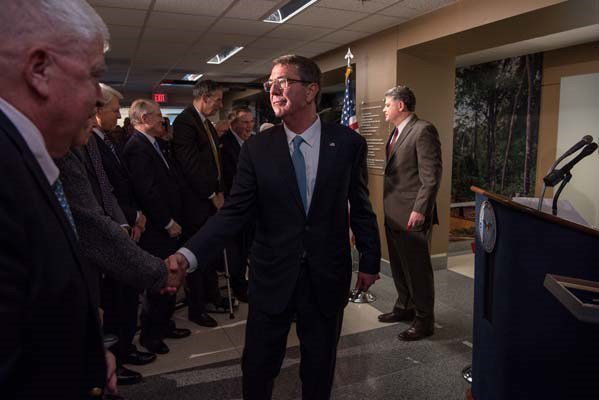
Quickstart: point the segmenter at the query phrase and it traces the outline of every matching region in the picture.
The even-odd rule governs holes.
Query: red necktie
[[[391,139],[389,143],[388,152],[388,156],[390,157],[394,146],[398,138],[398,131],[399,130],[395,129],[392,135]]]

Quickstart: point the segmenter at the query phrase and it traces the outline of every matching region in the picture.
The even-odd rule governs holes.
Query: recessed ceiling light
[[[206,62],[209,64],[220,64],[222,63],[243,49],[243,47],[241,46],[237,46],[235,47],[227,48],[227,49],[216,55],[208,61]]]
[[[274,12],[264,19],[263,22],[274,23],[280,24],[285,22],[317,1],[318,0],[292,0],[284,6]]]
[[[204,74],[196,74],[190,73],[183,76],[185,77],[181,78],[186,81],[194,81],[194,82],[200,79],[203,75]]]

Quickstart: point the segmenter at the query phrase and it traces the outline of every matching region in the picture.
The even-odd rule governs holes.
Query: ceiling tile
[[[233,34],[246,35],[259,36],[268,32],[275,28],[274,24],[267,23],[260,21],[255,21],[230,18],[223,18],[218,21],[218,23],[212,27],[211,32],[215,32]]]
[[[183,30],[159,28],[152,27],[146,29],[142,39],[144,43],[169,43],[191,45],[198,39],[200,32],[194,32]]]
[[[296,39],[300,38],[303,40],[313,40],[321,38],[321,37],[334,31],[333,29],[321,28],[304,26],[283,24],[267,34],[268,37],[272,37],[290,39]]]
[[[278,0],[240,0],[224,15],[228,17],[244,19],[258,20],[267,13],[275,8],[280,1]]]
[[[424,10],[428,12],[451,4],[457,2],[457,0],[405,0],[401,3],[406,7],[415,9]]]
[[[294,43],[288,39],[279,38],[261,37],[251,43],[248,47],[265,49],[274,49],[272,50],[288,48]]]
[[[376,12],[386,7],[399,2],[402,0],[372,0],[368,1],[356,0],[320,0],[318,3],[318,7],[334,8],[336,9],[356,11],[368,13]]]
[[[124,26],[116,25],[108,25],[110,36],[111,42],[112,40],[129,39],[137,39],[141,31],[141,27]]]
[[[340,28],[345,26],[368,15],[369,14],[364,13],[326,8],[316,7],[310,7],[288,21],[289,24],[298,25],[303,25],[328,28]]]
[[[107,25],[139,26],[143,25],[146,13],[146,11],[119,8],[105,7],[95,7],[95,9]]]
[[[369,33],[375,33],[385,29],[399,24],[406,21],[406,18],[396,17],[392,17],[381,15],[376,14],[353,24],[347,27],[355,31],[359,31]]]
[[[344,30],[340,30],[332,33],[326,36],[321,38],[320,41],[341,44],[346,44],[355,41],[364,37],[368,35],[367,33]]]
[[[110,43],[110,49],[106,54],[106,58],[120,58],[129,57],[129,58],[133,56],[137,45],[137,40],[133,39],[123,39],[121,40],[112,40]]]
[[[423,14],[423,11],[405,6],[403,2],[396,5],[390,7],[381,12],[382,15],[395,17],[408,18],[413,18],[419,15]]]
[[[306,52],[310,53],[321,54],[325,52],[333,49],[338,47],[340,45],[326,42],[322,42],[312,42],[306,45],[298,47],[294,50],[299,53]]]
[[[153,12],[150,17],[147,24],[148,27],[157,28],[163,28],[178,29],[194,31],[204,31],[214,22],[215,18],[213,17],[193,15],[187,15],[170,13],[160,12]]]
[[[244,35],[239,35],[219,33],[208,33],[201,36],[201,42],[218,43],[224,47],[239,46],[245,46],[249,43],[254,41],[258,38],[254,36]]]
[[[92,6],[96,7],[96,6],[119,7],[125,8],[147,10],[152,2],[152,0],[128,0],[126,3],[122,0],[88,0],[88,3]]]
[[[174,13],[216,16],[221,15],[234,0],[156,0],[154,8],[157,11],[166,11]]]

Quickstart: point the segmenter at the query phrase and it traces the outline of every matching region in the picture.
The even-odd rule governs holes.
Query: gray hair
[[[399,85],[386,91],[384,96],[389,97],[394,101],[402,101],[406,107],[407,111],[411,112],[415,112],[416,100],[415,95],[409,87],[401,85]]]
[[[214,92],[218,90],[222,90],[222,88],[217,82],[210,80],[205,80],[198,82],[195,86],[193,90],[193,94],[194,98],[198,98],[205,95],[210,96]]]
[[[146,99],[136,99],[132,104],[129,111],[129,115],[131,123],[134,127],[143,124],[142,118],[144,114],[150,112],[153,107],[160,107],[157,103],[152,100]]]
[[[101,93],[102,91],[103,102],[102,106],[104,106],[111,102],[115,97],[120,100],[123,100],[123,96],[120,92],[113,88],[109,86],[102,83],[100,83]]]
[[[14,59],[24,57],[30,47],[38,42],[60,46],[62,50],[80,51],[86,49],[89,44],[101,38],[104,43],[104,51],[108,49],[109,32],[104,22],[92,7],[85,0],[2,0],[2,10],[0,14],[0,36],[3,40],[0,44],[0,64],[4,69],[9,63],[14,64]]]

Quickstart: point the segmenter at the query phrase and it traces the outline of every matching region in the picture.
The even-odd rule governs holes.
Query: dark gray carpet
[[[339,344],[336,374],[332,398],[340,400],[417,399],[462,400],[467,386],[461,376],[461,369],[471,362],[472,318],[473,280],[447,270],[435,271],[436,291],[436,317],[437,327],[435,335],[419,342],[405,343],[396,339],[397,333],[408,325],[400,324],[342,337]],[[142,384],[120,388],[121,394],[130,400],[177,399],[211,400],[241,399],[241,376],[240,359],[146,378]],[[299,347],[288,348],[284,365],[275,385],[274,399],[288,400],[301,399],[301,386],[299,380]],[[384,269],[382,279],[377,282],[372,292],[379,298],[372,306],[384,312],[391,310],[395,300],[395,293],[388,269]]]

